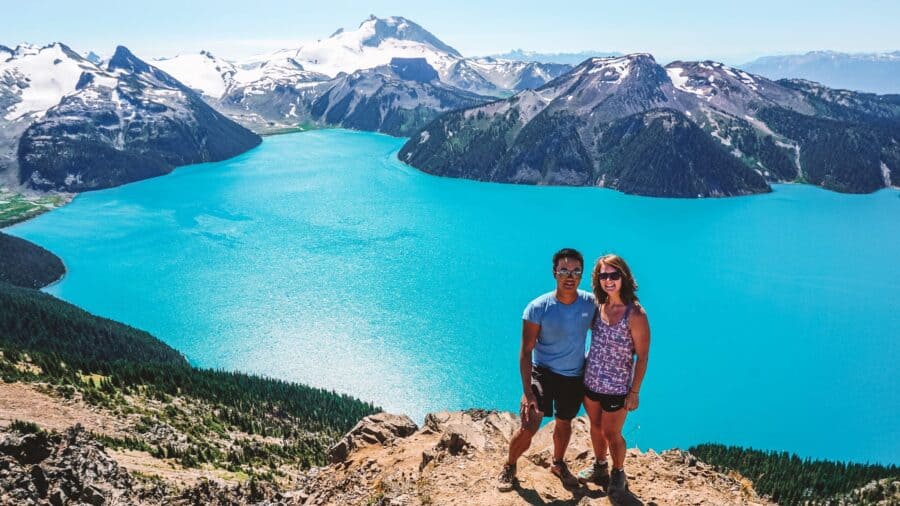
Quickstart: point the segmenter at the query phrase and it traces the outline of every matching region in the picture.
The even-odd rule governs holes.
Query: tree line
[[[689,448],[690,453],[706,463],[722,468],[734,470],[753,481],[755,490],[759,493],[768,495],[777,503],[787,505],[814,503],[828,503],[830,499],[883,478],[900,478],[900,469],[895,465],[848,463],[823,460],[802,459],[795,454],[775,451],[765,451],[718,444],[702,444]]]

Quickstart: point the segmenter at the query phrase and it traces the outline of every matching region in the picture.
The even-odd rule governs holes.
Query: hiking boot
[[[516,477],[516,465],[507,463],[503,467],[497,479],[497,486],[499,491],[504,492],[510,491],[517,485],[518,481]]]
[[[554,462],[550,469],[552,474],[556,475],[560,480],[565,488],[577,488],[580,484],[578,480],[570,471],[567,465],[564,461],[554,461]]]
[[[624,469],[612,469],[609,482],[608,495],[612,496],[618,493],[628,491],[627,480]]]
[[[600,486],[605,489],[609,486],[610,478],[608,463],[605,461],[601,463],[595,460],[592,466],[581,471],[577,474],[579,481],[586,483],[593,483]]]

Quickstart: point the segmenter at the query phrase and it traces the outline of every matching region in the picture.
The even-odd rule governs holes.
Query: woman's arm
[[[629,324],[634,345],[635,353],[637,357],[635,368],[633,381],[630,392],[627,394],[625,404],[626,409],[631,410],[637,409],[639,404],[639,392],[646,372],[649,355],[650,335],[649,322],[646,313],[641,306],[636,305],[629,317]]]

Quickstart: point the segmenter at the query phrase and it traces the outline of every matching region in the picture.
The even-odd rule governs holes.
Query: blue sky
[[[652,53],[660,60],[708,58],[738,64],[762,55],[793,53],[819,49],[858,52],[900,50],[900,1],[827,1],[759,0],[735,5],[724,0],[611,2],[607,1],[496,1],[490,2],[374,1],[324,0],[320,1],[154,0],[147,2],[108,1],[4,0],[0,8],[0,44],[64,42],[79,51],[94,50],[101,54],[110,54],[116,45],[124,44],[143,57],[157,57],[208,49],[225,57],[238,58],[329,36],[337,27],[354,28],[371,13],[381,17],[399,14],[416,22],[466,55],[490,54],[517,48],[549,52],[591,50]]]

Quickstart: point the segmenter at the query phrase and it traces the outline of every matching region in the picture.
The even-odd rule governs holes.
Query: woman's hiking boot
[[[565,488],[576,488],[580,486],[579,480],[571,473],[567,465],[564,461],[560,460],[561,461],[554,461],[550,469],[552,474],[556,475],[560,480]]]
[[[605,489],[609,486],[610,480],[610,476],[608,463],[606,461],[600,462],[595,460],[591,467],[584,469],[578,473],[578,480],[584,483],[593,483]]]
[[[627,480],[624,469],[614,469],[611,471],[608,491],[608,495],[612,496],[619,493],[627,492],[628,488],[627,484]]]
[[[506,463],[497,478],[497,486],[499,491],[504,492],[510,491],[517,485],[518,481],[516,477],[516,468],[515,464],[510,464]]]

